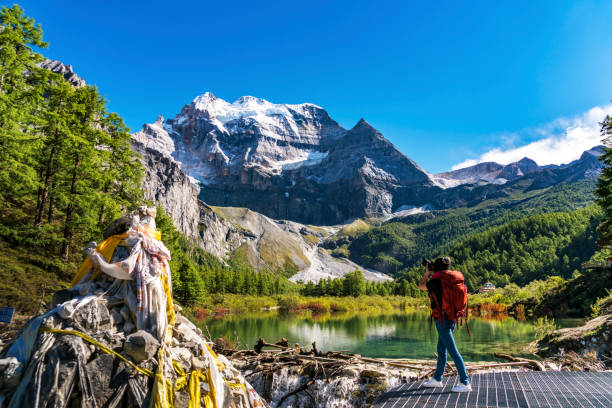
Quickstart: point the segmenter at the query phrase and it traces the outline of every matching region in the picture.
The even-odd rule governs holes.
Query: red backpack
[[[442,296],[442,304],[439,303],[435,295],[431,295],[435,309],[436,314],[442,318],[456,322],[460,319],[462,324],[465,317],[466,326],[469,334],[469,326],[467,325],[468,313],[468,303],[467,288],[465,284],[463,275],[460,271],[447,270],[439,272],[437,278],[441,282]]]

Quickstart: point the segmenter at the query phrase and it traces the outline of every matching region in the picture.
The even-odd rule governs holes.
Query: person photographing
[[[419,282],[419,289],[428,291],[431,302],[432,314],[438,332],[437,355],[438,353],[436,370],[432,378],[425,382],[422,386],[430,388],[443,387],[442,379],[447,360],[447,351],[453,360],[459,376],[459,383],[452,388],[452,392],[468,392],[472,390],[463,359],[457,348],[453,334],[459,319],[465,317],[467,327],[467,291],[464,281],[463,274],[459,271],[450,270],[451,261],[449,257],[437,258],[434,262],[424,259],[422,264],[426,268],[425,273]]]

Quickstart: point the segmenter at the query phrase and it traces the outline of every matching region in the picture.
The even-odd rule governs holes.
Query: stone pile
[[[59,292],[55,295],[52,310],[30,320],[16,340],[6,345],[0,355],[0,407],[110,407],[238,407],[263,407],[267,406],[241,374],[223,357],[215,354],[198,328],[180,313],[180,307],[175,305],[176,318],[162,342],[146,331],[137,330],[126,305],[110,303],[117,298],[105,295],[108,282],[100,280]]]

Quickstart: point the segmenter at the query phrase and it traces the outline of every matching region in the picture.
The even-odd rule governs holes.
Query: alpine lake
[[[437,341],[436,325],[430,325],[429,313],[422,311],[411,311],[377,315],[367,314],[327,314],[319,316],[311,315],[281,314],[277,310],[246,315],[225,315],[200,321],[198,325],[205,333],[209,332],[213,339],[223,337],[228,339],[239,348],[252,348],[260,337],[271,343],[287,338],[291,344],[299,343],[302,348],[310,349],[312,341],[316,341],[317,347],[321,352],[332,351],[341,351],[359,354],[363,356],[378,358],[434,359]],[[534,323],[527,321],[521,321],[506,315],[498,315],[490,318],[469,316],[470,336],[465,325],[458,325],[454,334],[459,349],[466,361],[495,361],[494,352],[500,352],[522,357],[533,357],[528,350],[528,345],[536,339]],[[578,326],[582,319],[560,319],[555,321],[558,328]]]

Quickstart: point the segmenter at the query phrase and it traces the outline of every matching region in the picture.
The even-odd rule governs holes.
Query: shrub
[[[536,339],[540,340],[549,335],[553,332],[558,328],[552,319],[550,320],[546,317],[539,317],[534,323]]]
[[[606,288],[607,296],[602,297],[597,299],[594,304],[590,306],[591,312],[592,317],[596,317],[608,312],[608,309],[612,309],[612,290]]]
[[[194,314],[195,319],[199,321],[205,320],[208,316],[209,311],[208,310],[201,307],[197,307],[199,308],[195,309]]]
[[[292,295],[280,298],[278,302],[279,310],[284,313],[295,313],[299,310],[300,306],[299,297]]]
[[[318,314],[325,313],[329,311],[329,306],[326,304],[322,302],[318,301],[312,301],[307,304],[306,308],[311,310],[314,313]]]

